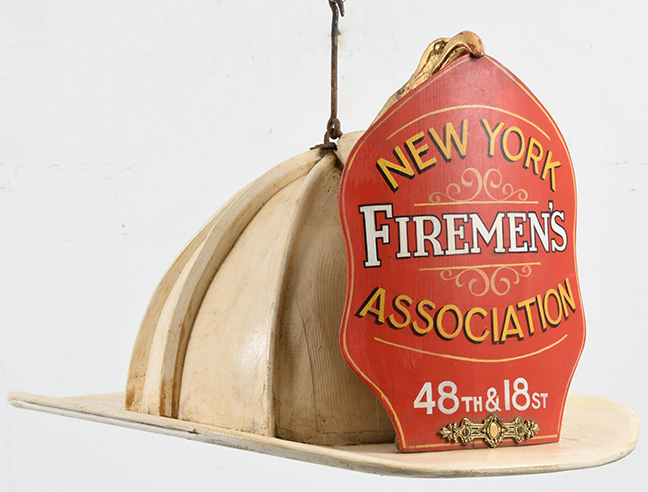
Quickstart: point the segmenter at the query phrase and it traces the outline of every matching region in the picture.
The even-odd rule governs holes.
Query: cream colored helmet
[[[342,165],[360,133],[344,135],[338,153],[312,150],[280,164],[233,197],[192,239],[161,280],[145,314],[133,351],[124,406],[130,410],[263,435],[311,443],[332,445],[383,442],[395,439],[392,425],[380,402],[345,363],[339,349],[338,339],[346,288],[346,255],[337,202]]]

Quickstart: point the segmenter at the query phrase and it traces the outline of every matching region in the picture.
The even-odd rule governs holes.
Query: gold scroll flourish
[[[462,173],[461,180],[462,185],[469,189],[475,187],[475,190],[471,197],[461,197],[462,191],[462,187],[457,183],[450,183],[446,188],[446,193],[435,192],[430,195],[429,198],[433,204],[449,203],[447,202],[443,202],[444,199],[450,202],[469,202],[475,200],[481,192],[483,186],[482,177],[479,171],[474,168],[468,168]]]
[[[424,203],[414,204],[418,206],[429,206],[465,203],[477,203],[482,204],[495,203],[538,204],[534,201],[528,201],[529,193],[524,189],[515,189],[511,183],[505,183],[501,173],[498,169],[490,169],[482,176],[479,170],[472,168],[466,168],[461,176],[461,183],[449,183],[444,192],[437,191],[429,195],[430,203]]]
[[[484,176],[484,181],[485,183],[484,190],[488,197],[495,201],[508,201],[516,197],[517,201],[526,202],[530,196],[526,190],[522,189],[514,190],[512,183],[503,183],[503,178],[500,171],[497,169],[489,169]],[[499,189],[501,187],[502,196],[497,198],[492,193]]]
[[[468,418],[464,418],[458,426],[456,423],[451,423],[441,429],[439,433],[444,438],[453,443],[460,441],[463,445],[467,445],[476,439],[482,439],[492,448],[496,448],[505,438],[511,438],[517,443],[533,438],[540,430],[538,425],[532,420],[523,420],[519,416],[509,423],[505,422],[498,416],[494,414],[490,414],[481,424],[471,422]]]
[[[503,296],[508,293],[512,285],[517,285],[521,278],[526,278],[530,276],[532,272],[531,265],[540,265],[540,262],[535,263],[524,263],[504,265],[489,265],[433,268],[423,268],[419,271],[428,271],[439,270],[441,280],[448,281],[454,280],[455,285],[460,288],[467,284],[471,294],[477,297],[481,297],[491,291],[498,296]],[[483,269],[493,268],[495,269],[489,276]],[[472,274],[474,278],[469,278]]]

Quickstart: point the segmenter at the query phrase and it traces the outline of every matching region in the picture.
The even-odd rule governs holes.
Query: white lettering
[[[381,212],[385,214],[386,218],[393,218],[393,208],[391,204],[384,204],[380,205],[366,205],[360,207],[360,211],[364,216],[365,245],[366,247],[366,260],[363,265],[367,268],[381,266],[381,262],[378,256],[378,239],[381,239],[383,244],[389,244],[390,240],[389,235],[389,227],[386,223],[376,230],[376,213]]]

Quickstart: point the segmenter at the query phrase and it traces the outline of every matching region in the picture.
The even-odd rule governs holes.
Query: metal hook
[[[342,135],[340,123],[337,117],[337,98],[338,94],[337,85],[338,43],[339,31],[338,27],[339,15],[344,16],[344,0],[328,0],[330,6],[332,11],[331,46],[331,110],[330,117],[327,123],[327,129],[324,138],[323,144],[316,145],[313,149],[318,148],[336,150],[338,146],[330,139],[339,139]]]
[[[336,7],[339,8],[339,12],[341,16],[344,16],[345,12],[344,11],[344,0],[329,0],[329,2],[330,6],[333,11],[334,15],[336,15],[337,11]]]

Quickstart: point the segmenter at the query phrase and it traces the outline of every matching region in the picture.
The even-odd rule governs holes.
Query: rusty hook
[[[338,95],[337,82],[338,77],[337,73],[338,57],[338,41],[339,31],[338,27],[339,15],[344,16],[344,0],[328,0],[330,6],[332,11],[331,46],[331,110],[330,117],[327,123],[327,129],[324,138],[323,144],[316,145],[314,148],[318,148],[336,150],[338,146],[330,139],[339,139],[342,135],[341,126],[337,116],[337,99]]]
[[[334,15],[337,15],[337,10],[339,7],[339,12],[341,16],[344,16],[345,12],[344,11],[344,0],[329,0],[329,4],[331,8],[333,11]]]

